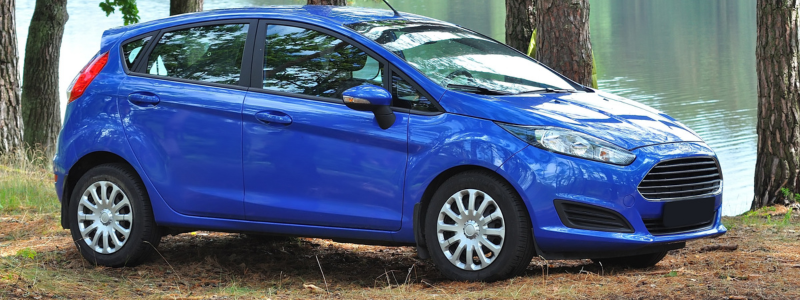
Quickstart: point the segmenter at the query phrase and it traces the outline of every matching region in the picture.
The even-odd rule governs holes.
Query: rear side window
[[[152,75],[156,75],[222,84],[238,84],[241,71],[241,66],[248,29],[248,24],[225,24],[196,27],[164,33],[149,55],[146,72]]]
[[[342,93],[349,88],[364,84],[368,84],[381,86],[383,81],[382,71],[383,64],[371,57],[366,53],[353,45],[329,35],[314,30],[296,27],[279,25],[269,25],[267,30],[264,65],[263,89],[321,97],[340,98]]]
[[[152,38],[152,35],[147,37],[143,38],[137,40],[131,41],[123,45],[122,48],[125,62],[129,70],[132,69],[134,63],[136,59],[144,48]]]

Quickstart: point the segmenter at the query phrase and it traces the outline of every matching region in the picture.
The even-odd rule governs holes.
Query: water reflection
[[[755,129],[756,125],[755,30],[755,2],[746,0],[730,1],[721,0],[709,1],[676,0],[670,1],[615,0],[592,2],[591,20],[592,42],[599,69],[599,83],[601,88],[652,106],[668,114],[696,131],[718,153],[725,180],[723,213],[727,215],[737,214],[747,210],[750,205],[754,172],[756,139]]]
[[[590,25],[600,87],[657,108],[697,131],[717,152],[724,172],[725,190],[723,213],[729,215],[744,212],[750,206],[755,161],[756,91],[755,54],[755,0],[710,0],[706,1],[684,0],[659,1],[653,0],[592,0]],[[63,96],[70,81],[97,51],[103,30],[123,25],[119,14],[106,18],[97,6],[98,0],[71,0],[68,4],[69,20],[66,26],[60,65],[60,87]],[[504,1],[468,0],[391,0],[397,10],[428,16],[462,25],[502,41],[504,36]],[[303,4],[306,0],[205,0],[205,9],[212,9],[273,4]],[[17,1],[17,26],[20,50],[22,55],[35,1]],[[169,1],[138,0],[142,22],[168,16]],[[386,8],[379,0],[353,0],[353,5]]]

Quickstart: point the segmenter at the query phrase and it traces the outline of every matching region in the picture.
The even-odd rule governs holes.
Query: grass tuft
[[[6,215],[28,213],[56,213],[59,209],[59,203],[55,193],[51,161],[40,152],[34,151],[18,151],[0,155],[0,214]]]

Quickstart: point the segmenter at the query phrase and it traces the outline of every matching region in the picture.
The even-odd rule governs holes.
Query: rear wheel
[[[160,240],[160,234],[154,220],[148,196],[144,187],[136,173],[129,166],[122,164],[104,164],[91,169],[80,178],[72,194],[69,204],[70,229],[73,239],[83,257],[94,264],[111,267],[132,266],[142,262],[154,251]]]
[[[456,175],[443,183],[434,195],[427,209],[424,229],[426,242],[432,259],[442,274],[453,280],[486,281],[500,280],[520,274],[529,264],[534,252],[530,220],[525,207],[513,187],[489,171],[471,171]]]
[[[596,263],[600,263],[604,266],[616,266],[636,268],[646,268],[654,266],[659,262],[666,256],[668,251],[660,251],[662,252],[651,253],[631,256],[611,258],[599,259],[591,259]]]

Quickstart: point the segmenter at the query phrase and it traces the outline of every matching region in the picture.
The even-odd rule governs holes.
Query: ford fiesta
[[[652,266],[688,240],[726,233],[721,221],[722,174],[714,152],[695,133],[671,117],[638,103],[577,84],[518,52],[481,34],[455,25],[417,15],[350,7],[300,6],[209,11],[106,30],[99,51],[70,85],[65,121],[54,160],[55,186],[62,205],[62,226],[70,231],[84,258],[99,265],[119,267],[143,262],[164,234],[201,230],[328,238],[338,241],[387,245],[415,245],[420,257],[431,259],[446,277],[456,280],[499,280],[521,273],[534,255],[550,259],[589,259],[638,267]]]

